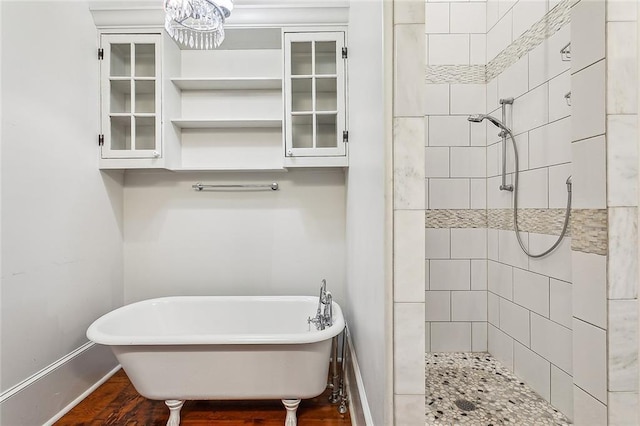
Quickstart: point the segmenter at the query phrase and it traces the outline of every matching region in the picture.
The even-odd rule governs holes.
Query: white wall
[[[96,58],[96,31],[85,2],[2,2],[1,36],[2,40],[2,257],[3,271],[1,287],[2,348],[1,389],[6,391],[84,344],[86,327],[98,316],[122,304],[122,177],[103,174],[97,170],[98,96],[98,62]],[[84,364],[69,380],[50,384],[49,388],[41,390],[39,396],[49,398],[54,404],[41,404],[37,399],[21,400],[20,391],[2,404],[2,424],[41,424],[76,397],[74,382],[94,382],[107,372],[101,362]],[[21,412],[14,411],[15,403],[21,406]]]
[[[354,1],[350,3],[349,32],[349,121],[350,141],[349,146],[350,166],[348,171],[347,210],[347,299],[349,315],[347,319],[357,355],[374,424],[379,425],[387,424],[390,401],[386,394],[391,385],[386,376],[387,364],[386,345],[390,343],[386,317],[385,262],[385,158],[384,86],[383,27],[383,2],[365,1]]]
[[[216,173],[130,172],[125,177],[125,223],[124,242],[125,264],[125,301],[130,302],[153,297],[173,295],[230,295],[317,294],[321,279],[325,278],[335,300],[345,305],[345,196],[344,173],[340,170],[311,171],[303,170],[284,173]],[[268,183],[277,181],[281,188],[277,191],[195,191],[190,187],[195,183]]]

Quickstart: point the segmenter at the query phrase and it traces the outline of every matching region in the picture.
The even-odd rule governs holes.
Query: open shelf
[[[171,80],[175,86],[182,90],[273,90],[282,89],[282,80],[274,78],[172,78]]]
[[[170,169],[171,171],[178,172],[186,172],[209,171],[240,172],[288,172],[288,169],[284,168],[285,167],[279,168],[261,167],[231,168],[227,168],[219,167],[215,168],[203,166],[201,167],[178,167]]]
[[[263,119],[241,120],[222,120],[200,119],[176,119],[170,121],[180,129],[196,129],[219,128],[282,128],[282,119]]]

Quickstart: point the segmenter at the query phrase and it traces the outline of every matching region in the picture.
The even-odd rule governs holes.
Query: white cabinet
[[[101,80],[101,132],[99,139],[102,160],[117,159],[158,159],[162,157],[161,119],[161,85],[160,48],[161,34],[102,34],[99,55],[102,59],[100,64]]]
[[[347,167],[347,126],[345,88],[345,31],[311,31],[266,27],[262,28],[229,28],[224,44],[213,50],[197,50],[179,47],[163,32],[122,34],[105,30],[100,33],[101,110],[100,149],[100,167],[104,169],[128,169],[161,168],[173,170],[285,170],[291,167]]]
[[[345,32],[285,32],[284,44],[285,48],[285,63],[284,82],[285,104],[285,166],[306,166],[347,165],[347,147],[348,137],[346,117],[345,62],[346,57]]]

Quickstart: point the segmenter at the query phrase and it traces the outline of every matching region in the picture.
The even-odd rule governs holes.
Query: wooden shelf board
[[[182,90],[273,90],[282,88],[282,80],[278,78],[231,78],[227,79],[217,78],[172,78],[172,83]]]
[[[200,166],[194,167],[190,167],[179,167],[169,169],[175,172],[188,172],[207,171],[216,172],[220,171],[229,172],[235,172],[233,171],[242,172],[286,172],[289,170],[281,166],[281,168],[267,167],[262,168],[256,167],[239,168],[239,167],[228,168],[212,167]]]
[[[278,119],[266,119],[244,120],[219,120],[197,119],[177,119],[175,120],[171,120],[173,124],[182,129],[215,128],[282,128],[282,120]]]

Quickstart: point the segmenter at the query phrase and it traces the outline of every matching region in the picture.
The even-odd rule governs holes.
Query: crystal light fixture
[[[225,19],[229,17],[233,8],[233,0],[164,0],[165,16],[165,28],[168,34],[179,43],[190,48],[203,49],[212,49],[218,47],[223,41],[225,36],[224,27]]]

